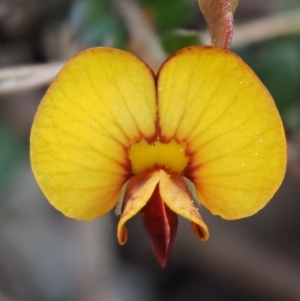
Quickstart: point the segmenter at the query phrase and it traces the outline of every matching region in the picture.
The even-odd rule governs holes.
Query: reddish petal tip
[[[143,222],[146,229],[150,236],[152,248],[155,256],[162,267],[165,267],[168,259],[170,255],[173,242],[175,238],[177,231],[178,221],[177,214],[172,211],[169,207],[165,205],[160,196],[158,186],[157,186],[153,194],[150,199],[141,211],[142,215]]]
[[[165,267],[170,254],[170,251],[169,254],[166,254],[166,251],[164,254],[162,253],[157,249],[156,249],[154,245],[152,243],[152,248],[155,256],[158,261],[163,269]]]

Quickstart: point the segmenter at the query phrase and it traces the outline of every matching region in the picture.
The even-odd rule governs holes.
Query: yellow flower
[[[126,222],[140,211],[147,231],[149,232],[154,252],[162,267],[166,264],[177,229],[177,214],[191,220],[194,233],[202,240],[208,239],[208,230],[193,202],[194,197],[198,197],[202,204],[214,214],[230,220],[250,216],[265,206],[281,184],[285,172],[286,158],[286,146],[282,123],[271,96],[253,72],[239,57],[228,51],[212,47],[190,47],[177,52],[164,63],[156,77],[146,64],[128,52],[107,48],[94,48],[83,51],[69,61],[55,79],[43,99],[34,120],[31,135],[31,156],[32,166],[37,182],[52,205],[67,216],[81,220],[90,220],[105,214],[115,206],[121,193],[118,210],[121,215],[117,232],[119,243],[124,244],[127,239]],[[194,184],[195,191],[191,193],[189,181]]]

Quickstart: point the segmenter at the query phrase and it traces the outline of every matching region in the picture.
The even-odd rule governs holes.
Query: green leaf
[[[97,46],[107,46],[121,48],[125,48],[126,44],[126,33],[123,25],[121,21],[114,12],[110,1],[104,0],[76,0],[71,10],[71,21],[77,30],[80,38],[86,47]]]
[[[285,123],[286,127],[292,131],[293,133],[300,134],[300,103],[298,103],[292,105],[283,112],[282,117]]]
[[[168,32],[162,36],[161,41],[163,46],[165,50],[168,54],[171,54],[182,48],[189,46],[196,45],[201,45],[202,43],[200,36],[198,34],[191,32],[175,31],[171,31],[173,32]]]
[[[299,111],[300,88],[300,51],[300,35],[292,35],[278,38],[250,48],[239,50],[239,54],[246,60],[269,90],[273,97],[279,110],[285,124],[291,131],[298,131],[299,127],[300,109]]]
[[[171,0],[138,0],[138,2],[148,10],[154,19],[155,24],[160,31],[170,30],[182,27],[185,27],[188,22],[191,18],[194,11],[197,6],[197,2],[194,0],[175,0],[177,1]]]
[[[2,197],[6,190],[11,185],[7,185],[12,182],[11,178],[14,170],[17,168],[21,158],[24,153],[24,148],[17,134],[13,130],[1,123],[0,126],[1,129],[0,134],[0,143],[1,147],[0,158],[0,200],[6,199]]]
[[[259,63],[255,68],[258,75],[262,80],[270,91],[274,98],[280,110],[284,110],[297,100],[297,96],[299,93],[300,71],[300,63],[299,48],[292,43],[280,43],[280,44],[269,47],[262,53],[259,59]]]

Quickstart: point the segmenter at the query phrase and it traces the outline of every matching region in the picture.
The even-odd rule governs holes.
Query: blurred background
[[[141,57],[155,70],[168,55],[185,46],[209,43],[208,33],[196,0],[51,0],[0,0],[0,301],[97,301],[177,301],[181,300],[222,301],[275,300],[300,301],[300,17],[300,0],[241,0],[235,15],[235,33],[231,49],[242,57],[255,71],[271,92],[277,104],[284,122],[288,143],[288,167],[284,183],[268,206],[251,218],[229,222],[213,216],[203,207],[201,213],[209,228],[211,236],[208,242],[200,243],[192,233],[189,222],[180,219],[179,232],[175,241],[172,254],[166,268],[162,269],[154,258],[147,235],[138,216],[128,223],[129,240],[123,248],[119,246],[116,239],[116,227],[118,219],[113,213],[92,222],[79,222],[66,218],[50,206],[37,186],[30,169],[29,154],[29,136],[31,124],[38,105],[50,82],[66,60],[81,49],[97,45],[102,45],[126,49]]]

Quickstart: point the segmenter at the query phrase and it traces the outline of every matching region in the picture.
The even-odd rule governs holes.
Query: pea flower
[[[39,185],[52,205],[67,216],[81,220],[91,220],[107,213],[118,203],[117,210],[120,216],[117,232],[118,242],[123,245],[127,240],[126,222],[139,212],[150,238],[154,253],[161,265],[165,266],[176,234],[178,214],[191,221],[193,231],[200,240],[205,241],[209,236],[208,229],[193,202],[197,199],[213,214],[229,220],[251,216],[265,206],[281,184],[285,172],[286,158],[286,145],[282,123],[271,96],[250,68],[235,54],[221,48],[196,46],[183,49],[172,56],[163,64],[156,76],[144,62],[128,52],[109,48],[92,48],[79,53],[68,62],[57,76],[42,100],[35,117],[31,133],[31,159],[33,172]]]

